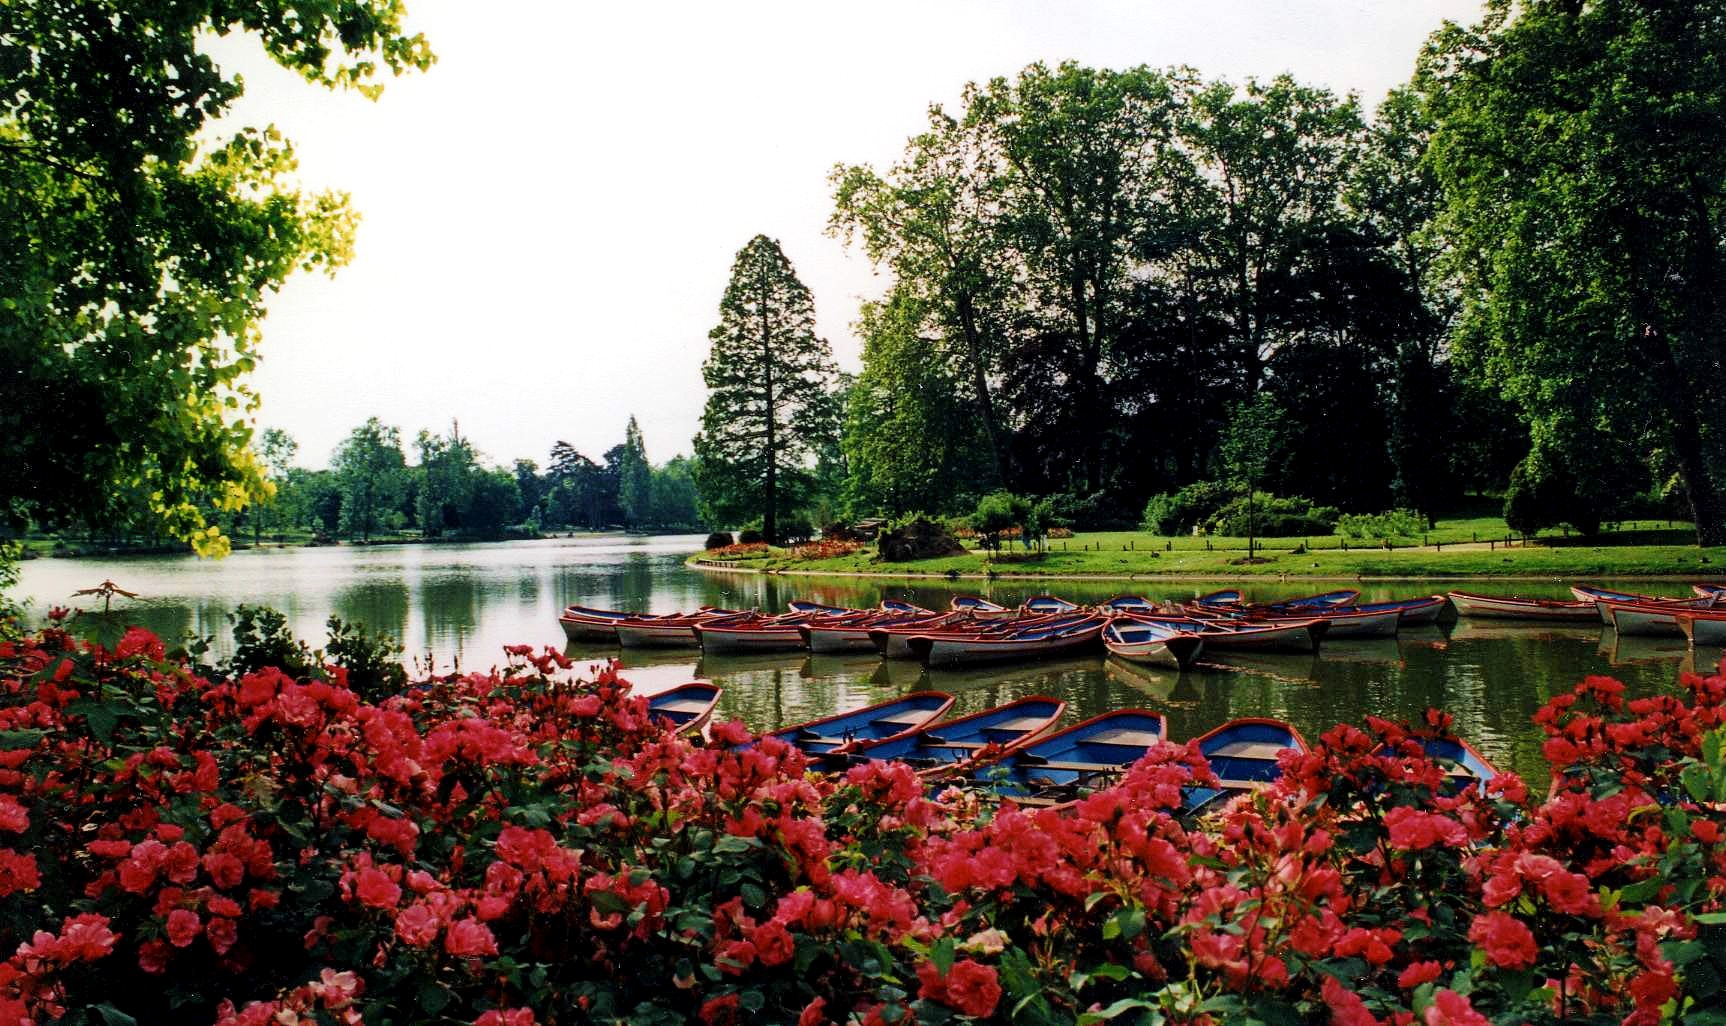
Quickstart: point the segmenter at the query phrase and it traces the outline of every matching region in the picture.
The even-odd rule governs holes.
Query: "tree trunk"
[[[957,297],[956,306],[966,346],[973,384],[990,450],[996,484],[1005,484],[1003,449],[999,428],[987,380],[981,332],[976,322],[974,305],[969,293],[963,292]]]

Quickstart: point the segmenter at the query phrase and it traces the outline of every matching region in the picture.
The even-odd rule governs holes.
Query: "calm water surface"
[[[1673,687],[1679,671],[1715,665],[1720,652],[1691,653],[1682,639],[1622,638],[1595,627],[1525,628],[1462,623],[1404,631],[1396,640],[1326,641],[1319,656],[1226,654],[1185,672],[1151,670],[1096,656],[986,669],[930,672],[915,663],[848,656],[774,655],[702,658],[694,652],[631,653],[623,659],[630,679],[648,693],[701,677],[725,687],[721,710],[763,730],[920,689],[951,691],[962,713],[1037,693],[1067,700],[1069,721],[1113,708],[1142,706],[1166,712],[1174,739],[1185,740],[1235,716],[1264,715],[1293,721],[1310,739],[1339,722],[1357,722],[1367,714],[1411,719],[1433,705],[1455,714],[1459,731],[1499,765],[1543,782],[1540,737],[1528,718],[1546,699],[1593,673],[1610,673],[1640,695]],[[240,603],[271,605],[287,614],[297,634],[317,646],[331,614],[396,635],[412,656],[440,668],[484,669],[500,661],[505,643],[565,644],[556,616],[567,603],[668,612],[707,604],[780,610],[793,597],[864,607],[895,596],[943,609],[953,594],[980,592],[1009,605],[1048,590],[1077,601],[1099,601],[1125,590],[1157,598],[1191,597],[1212,588],[1188,583],[1008,582],[900,583],[868,579],[707,575],[682,566],[703,537],[604,536],[479,545],[299,548],[239,552],[220,563],[179,556],[92,560],[46,559],[25,563],[21,590],[42,611],[107,578],[141,597],[124,605],[128,618],[169,638],[214,636],[218,654],[226,651],[229,612]],[[1468,585],[1468,591],[1568,598],[1563,582]],[[1366,600],[1443,592],[1445,585],[1428,582],[1364,587]],[[1334,586],[1298,583],[1250,585],[1255,598],[1288,597]],[[582,660],[616,657],[616,649],[586,645],[564,649]],[[1682,582],[1626,585],[1627,589],[1673,595],[1688,592]]]

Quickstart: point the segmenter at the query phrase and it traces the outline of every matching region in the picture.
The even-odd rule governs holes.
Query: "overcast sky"
[[[1264,78],[1288,71],[1304,82],[1360,95],[1367,110],[1411,73],[1421,41],[1445,19],[1473,20],[1477,0],[890,0],[844,5],[822,2],[583,3],[572,0],[410,0],[410,25],[427,36],[440,60],[429,72],[390,80],[380,101],[321,90],[274,66],[247,40],[221,40],[212,52],[247,81],[235,123],[276,123],[297,146],[304,185],[348,190],[362,216],[354,261],[332,279],[300,274],[272,299],[255,386],[264,398],[259,425],[283,427],[301,443],[300,463],[317,468],[352,427],[374,414],[412,438],[422,427],[447,432],[451,418],[495,464],[527,456],[544,465],[553,440],[565,439],[597,460],[636,415],[655,463],[689,450],[705,396],[699,370],[734,253],[757,232],[778,239],[815,298],[819,325],[844,369],[857,370],[860,346],[851,329],[860,301],[884,290],[864,257],[823,234],[832,204],[826,176],[836,162],[888,165],[922,124],[929,102],[955,103],[964,83],[1068,59],[1103,67],[1192,65],[1207,77]]]

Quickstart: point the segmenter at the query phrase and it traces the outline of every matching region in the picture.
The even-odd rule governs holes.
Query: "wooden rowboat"
[[[1572,622],[1585,622],[1598,620],[1599,614],[1593,602],[1490,596],[1455,591],[1448,593],[1448,598],[1461,617],[1523,621],[1533,623]]]
[[[1130,614],[1153,615],[1161,611],[1161,607],[1155,602],[1142,596],[1122,594],[1109,599],[1095,607],[1098,613],[1105,615],[1117,615]]]
[[[1271,612],[1262,611],[1256,607],[1236,613],[1222,613],[1203,607],[1188,607],[1187,614],[1199,618],[1228,619],[1247,625],[1267,624],[1304,623],[1320,618],[1328,625],[1326,636],[1336,638],[1370,638],[1395,637],[1401,622],[1401,610],[1395,607],[1366,612],[1355,608],[1322,608],[1303,613],[1279,610]]]
[[[1600,599],[1595,604],[1604,620],[1621,635],[1635,636],[1674,637],[1682,635],[1683,631],[1676,619],[1679,613],[1689,611],[1687,608],[1664,604],[1651,604],[1622,602]]]
[[[699,641],[694,630],[695,625],[717,618],[742,615],[732,610],[705,609],[692,614],[673,614],[646,616],[635,616],[615,621],[616,638],[621,646],[627,648],[672,647],[699,647]]]
[[[822,767],[836,769],[867,761],[901,761],[913,766],[921,776],[937,776],[958,772],[980,757],[992,760],[1027,745],[1054,727],[1066,710],[1066,702],[1043,696],[1033,696],[963,717],[931,723],[917,731],[891,740],[859,743],[850,750],[825,760]]]
[[[1700,597],[1712,597],[1718,603],[1726,603],[1726,585],[1711,583],[1693,583],[1691,587],[1693,592]]]
[[[1470,787],[1485,788],[1486,783],[1499,774],[1499,770],[1483,755],[1464,739],[1457,737],[1414,736],[1408,739],[1421,745],[1427,757],[1438,763],[1444,768],[1447,780],[1446,790],[1464,790]],[[1387,749],[1386,754],[1398,754]]]
[[[914,732],[944,715],[954,703],[954,696],[946,692],[922,691],[861,708],[835,714],[773,731],[766,735],[796,746],[812,756],[840,754],[861,743],[885,741]]]
[[[1308,747],[1303,737],[1293,726],[1278,720],[1261,718],[1239,718],[1220,725],[1200,737],[1196,742],[1218,780],[1215,786],[1194,786],[1183,790],[1183,815],[1194,815],[1214,805],[1228,796],[1267,786],[1281,778],[1280,756],[1284,751],[1306,752]]]
[[[1036,623],[1001,632],[938,632],[912,635],[905,642],[915,656],[931,668],[950,667],[993,662],[1047,658],[1095,647],[1107,621],[1100,617],[1077,616]]]
[[[1062,730],[994,762],[974,766],[967,776],[972,783],[1019,804],[1052,805],[1074,800],[1090,789],[1107,786],[1156,745],[1167,739],[1167,720],[1162,714],[1145,709],[1126,709],[1107,712]]]
[[[1350,608],[1360,611],[1380,611],[1390,608],[1400,609],[1400,626],[1404,627],[1428,625],[1436,623],[1449,601],[1443,594],[1423,597],[1358,604]]]
[[[721,687],[705,682],[690,682],[650,696],[648,700],[650,717],[669,719],[678,734],[697,734],[703,731],[710,721],[722,692]]]
[[[809,619],[805,614],[793,613],[775,617],[763,617],[751,614],[707,620],[692,626],[704,652],[715,654],[797,651],[806,647],[800,628]]]
[[[1041,595],[1030,598],[1023,603],[1022,609],[1026,612],[1033,615],[1056,615],[1074,612],[1079,608],[1076,604],[1052,595]]]
[[[1205,641],[1201,635],[1169,625],[1120,619],[1115,619],[1104,628],[1102,639],[1105,647],[1111,655],[1129,662],[1179,669],[1192,665],[1202,653]]]
[[[1613,612],[1608,603],[1630,604],[1688,609],[1705,609],[1713,607],[1716,601],[1713,596],[1661,597],[1614,591],[1587,585],[1572,585],[1570,591],[1578,600],[1594,603],[1602,623],[1608,626],[1615,626]],[[1676,628],[1669,632],[1662,630],[1657,633],[1676,634]],[[1633,626],[1631,633],[1637,633]]]
[[[1675,619],[1680,629],[1692,645],[1717,646],[1726,646],[1726,610],[1685,610],[1676,614]]]
[[[1165,625],[1200,635],[1209,651],[1242,650],[1268,652],[1315,653],[1329,630],[1329,622],[1319,618],[1272,623],[1249,621],[1233,618],[1207,618],[1171,615],[1160,615],[1152,617],[1132,617],[1136,621]]]
[[[980,619],[1013,619],[1020,615],[1019,610],[1001,605],[977,596],[956,596],[950,600],[950,611],[957,613],[965,613]]]

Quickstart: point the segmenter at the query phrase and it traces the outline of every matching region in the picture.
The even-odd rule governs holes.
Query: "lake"
[[[1433,706],[1455,714],[1458,731],[1501,766],[1543,783],[1542,737],[1528,719],[1545,700],[1596,672],[1618,677],[1637,695],[1668,689],[1698,661],[1682,639],[1623,638],[1597,627],[1525,628],[1466,622],[1404,631],[1397,640],[1326,641],[1319,656],[1226,654],[1181,673],[1130,666],[1100,655],[986,669],[930,672],[915,663],[848,656],[785,655],[703,658],[695,651],[630,652],[624,676],[651,692],[699,677],[723,685],[722,711],[761,731],[914,690],[937,689],[957,695],[957,714],[1037,693],[1069,702],[1068,722],[1116,707],[1148,707],[1168,714],[1172,738],[1185,741],[1230,718],[1257,714],[1289,720],[1311,740],[1338,722],[1358,722],[1368,714],[1411,719]],[[666,613],[708,605],[779,610],[793,597],[863,607],[893,596],[944,609],[953,594],[980,593],[1008,605],[1044,591],[1091,603],[1125,591],[1161,598],[1191,597],[1213,586],[1174,582],[890,581],[876,579],[712,575],[683,567],[703,536],[598,535],[511,543],[262,549],[238,552],[222,562],[163,556],[99,559],[42,559],[24,563],[20,593],[34,600],[36,615],[107,578],[140,597],[121,601],[127,619],[170,639],[213,636],[217,655],[229,650],[227,614],[241,603],[272,606],[285,613],[299,636],[319,646],[330,615],[393,634],[422,665],[482,670],[502,661],[505,644],[553,645],[587,662],[618,656],[616,648],[566,645],[556,615],[568,603]],[[1467,591],[1568,598],[1563,581],[1470,583]],[[1363,587],[1364,601],[1446,591],[1443,583],[1404,582]],[[1337,587],[1309,582],[1248,584],[1252,598],[1288,597]],[[1623,585],[1627,590],[1687,594],[1683,581]],[[1721,653],[1699,658],[1710,669]]]

